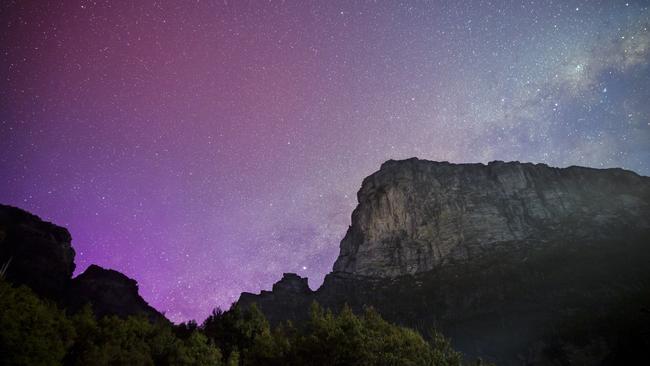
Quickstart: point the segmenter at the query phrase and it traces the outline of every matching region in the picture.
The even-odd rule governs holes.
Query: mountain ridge
[[[8,263],[4,277],[15,285],[25,285],[33,290],[36,294],[54,301],[61,306],[74,312],[80,310],[86,303],[90,304],[97,316],[114,315],[125,317],[132,315],[144,315],[152,321],[168,321],[163,315],[151,306],[139,295],[137,282],[118,271],[108,269],[92,264],[82,273],[73,278],[75,252],[72,246],[72,237],[67,229],[43,220],[38,216],[16,207],[0,204],[0,263]]]
[[[347,304],[356,313],[371,305],[386,319],[426,333],[433,328],[442,330],[464,354],[507,365],[528,364],[573,364],[575,359],[588,364],[622,364],[645,357],[644,335],[650,331],[650,272],[650,178],[623,169],[553,168],[543,164],[495,161],[488,164],[456,164],[413,159],[385,162],[378,171],[363,180],[350,226],[341,244],[341,253],[320,288],[311,291],[307,279],[287,272],[270,290],[255,294],[243,292],[234,307],[249,307],[255,302],[272,324],[306,320],[312,301],[336,312]],[[5,277],[16,285],[24,284],[73,312],[90,302],[96,315],[143,315],[154,321],[167,320],[141,298],[135,281],[118,272],[92,265],[82,274],[73,278],[74,253],[69,232],[16,207],[0,205],[0,263],[11,261]]]
[[[617,310],[615,303],[625,297],[641,298],[650,291],[650,272],[645,268],[650,242],[650,178],[620,168],[600,169],[579,167],[555,168],[542,164],[497,161],[487,164],[457,164],[411,159],[385,162],[378,171],[365,178],[357,195],[359,203],[352,214],[351,224],[341,243],[340,255],[321,286],[313,291],[305,289],[306,279],[294,274],[285,274],[272,291],[263,291],[259,294],[242,293],[237,305],[248,306],[255,302],[272,322],[303,320],[310,302],[316,301],[335,311],[347,303],[356,311],[373,305],[386,319],[412,327],[438,327],[455,340],[457,348],[469,355],[482,357],[503,364],[520,364],[522,359],[535,364],[553,363],[560,357],[594,357],[592,352],[561,340],[569,330],[558,330],[576,319],[565,314],[570,309],[577,314],[613,313]],[[608,350],[599,362],[609,356],[621,354],[607,334],[583,335],[582,341],[590,342],[605,337]],[[557,355],[549,359],[548,352]]]

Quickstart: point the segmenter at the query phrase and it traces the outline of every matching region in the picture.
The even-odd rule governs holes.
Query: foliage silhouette
[[[152,323],[144,317],[120,318],[116,316],[108,316],[97,319],[88,305],[75,314],[69,315],[52,303],[37,297],[28,287],[14,287],[0,278],[0,365],[87,365],[91,366],[126,365],[146,366],[151,365],[209,366],[268,365],[461,365],[461,358],[437,332],[429,343],[416,331],[388,323],[371,307],[358,316],[346,305],[338,315],[322,308],[316,303],[312,304],[308,321],[298,327],[288,322],[272,329],[261,311],[254,305],[244,309],[236,305],[226,312],[217,309],[199,327],[194,321],[174,326],[167,323]]]

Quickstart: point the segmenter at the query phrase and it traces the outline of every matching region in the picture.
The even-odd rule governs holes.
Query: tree
[[[74,338],[74,330],[63,311],[59,310],[54,304],[40,299],[28,288],[23,286],[15,288],[4,280],[0,278],[0,365],[55,365],[61,363]]]
[[[171,360],[170,365],[205,366],[217,366],[222,365],[222,356],[220,350],[211,343],[207,337],[198,331],[195,331],[190,334],[186,340],[178,345],[176,349],[175,357]]]
[[[242,309],[238,306],[234,307],[227,312],[223,312],[218,308],[208,317],[201,327],[204,334],[212,340],[223,352],[225,357],[229,358],[230,354],[237,349],[239,358],[244,355],[254,346],[257,336],[264,337],[270,333],[270,327],[268,322],[257,306],[254,305],[246,309]]]

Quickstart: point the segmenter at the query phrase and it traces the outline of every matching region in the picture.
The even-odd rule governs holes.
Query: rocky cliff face
[[[142,314],[153,320],[164,320],[163,316],[145,302],[139,295],[136,281],[129,278],[118,272],[91,265],[84,273],[73,279],[75,253],[71,245],[71,237],[67,229],[42,220],[38,217],[15,207],[0,205],[0,265],[6,265],[5,279],[15,285],[26,285],[39,295],[54,300],[60,305],[74,311],[89,302],[98,316],[109,315],[124,316]]]
[[[333,271],[373,277],[390,277],[427,272],[445,263],[468,261],[504,246],[540,246],[560,239],[573,240],[605,239],[612,236],[613,230],[628,227],[636,229],[650,228],[650,194],[649,179],[621,169],[601,170],[577,167],[562,169],[530,164],[495,162],[488,164],[452,164],[411,159],[403,161],[391,161],[384,163],[379,171],[365,179],[358,194],[359,205],[352,214],[352,223],[340,247],[340,255],[334,265]]]
[[[650,317],[639,310],[650,308],[650,184],[650,179],[622,169],[554,168],[542,165],[496,162],[488,164],[455,164],[409,159],[385,162],[379,171],[365,179],[358,194],[359,203],[352,215],[352,222],[340,246],[340,253],[332,271],[318,290],[310,291],[303,284],[308,280],[287,274],[272,290],[257,295],[244,293],[237,304],[245,306],[256,302],[272,322],[305,319],[310,302],[316,301],[335,310],[346,303],[358,310],[367,305],[375,307],[387,319],[425,331],[432,326],[443,330],[464,353],[502,364],[589,364],[626,362],[625,357],[641,355],[637,340],[650,331]]]

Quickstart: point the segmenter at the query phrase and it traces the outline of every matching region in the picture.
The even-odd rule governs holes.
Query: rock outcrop
[[[90,302],[97,316],[112,315],[125,316],[142,314],[152,320],[164,320],[163,316],[144,301],[139,295],[136,281],[114,270],[107,270],[92,264],[84,273],[73,279],[75,252],[71,245],[71,236],[67,229],[42,220],[38,217],[18,208],[0,204],[0,265],[7,267],[4,273],[5,279],[15,285],[25,285],[41,296],[55,301],[61,306],[73,311]]]
[[[308,285],[308,280],[294,273],[284,273],[282,279],[273,285],[273,292],[276,293],[299,294],[306,293],[310,293],[311,291]]]
[[[305,318],[307,314],[305,311],[314,299],[313,293],[309,287],[307,278],[301,277],[294,273],[284,273],[282,278],[273,285],[272,291],[262,291],[259,295],[245,292],[242,293],[238,301],[241,304],[247,304],[257,303],[263,306],[265,311],[265,315],[272,321],[276,323],[281,320],[301,320]]]
[[[562,169],[530,164],[495,162],[488,164],[452,164],[411,159],[403,161],[387,161],[379,171],[365,179],[358,195],[359,204],[352,215],[352,224],[340,245],[340,254],[334,265],[333,271],[373,277],[390,277],[427,272],[445,263],[467,261],[503,246],[537,246],[560,240],[583,240],[611,238],[616,231],[628,227],[632,229],[650,229],[650,194],[649,179],[621,169],[601,170],[577,167]]]
[[[340,245],[340,254],[322,286],[317,291],[307,291],[303,285],[308,279],[283,278],[272,290],[256,295],[243,293],[238,303],[243,307],[256,302],[272,323],[306,318],[309,305],[313,300],[337,311],[345,302],[358,312],[365,306],[373,306],[387,319],[426,331],[431,327],[442,329],[464,353],[502,364],[570,364],[579,360],[586,364],[624,362],[646,348],[637,346],[645,331],[650,331],[650,316],[645,317],[639,309],[650,308],[650,191],[650,179],[622,169],[554,168],[541,164],[493,162],[489,164],[456,164],[410,159],[385,162],[379,171],[365,179],[358,194],[359,203],[352,215],[352,223]]]
[[[71,236],[66,229],[44,221],[38,217],[15,207],[0,205],[0,263],[7,264],[5,278],[13,283],[26,285],[42,296],[53,298],[62,296],[69,285],[75,266],[74,262],[75,252],[71,245]]]
[[[144,315],[152,321],[161,321],[165,318],[147,303],[138,293],[138,285],[136,281],[115,270],[105,269],[96,265],[91,265],[81,274],[72,280],[72,285],[69,292],[68,300],[73,308],[77,309],[87,303],[91,305],[96,316],[117,315],[123,317],[134,315]]]

